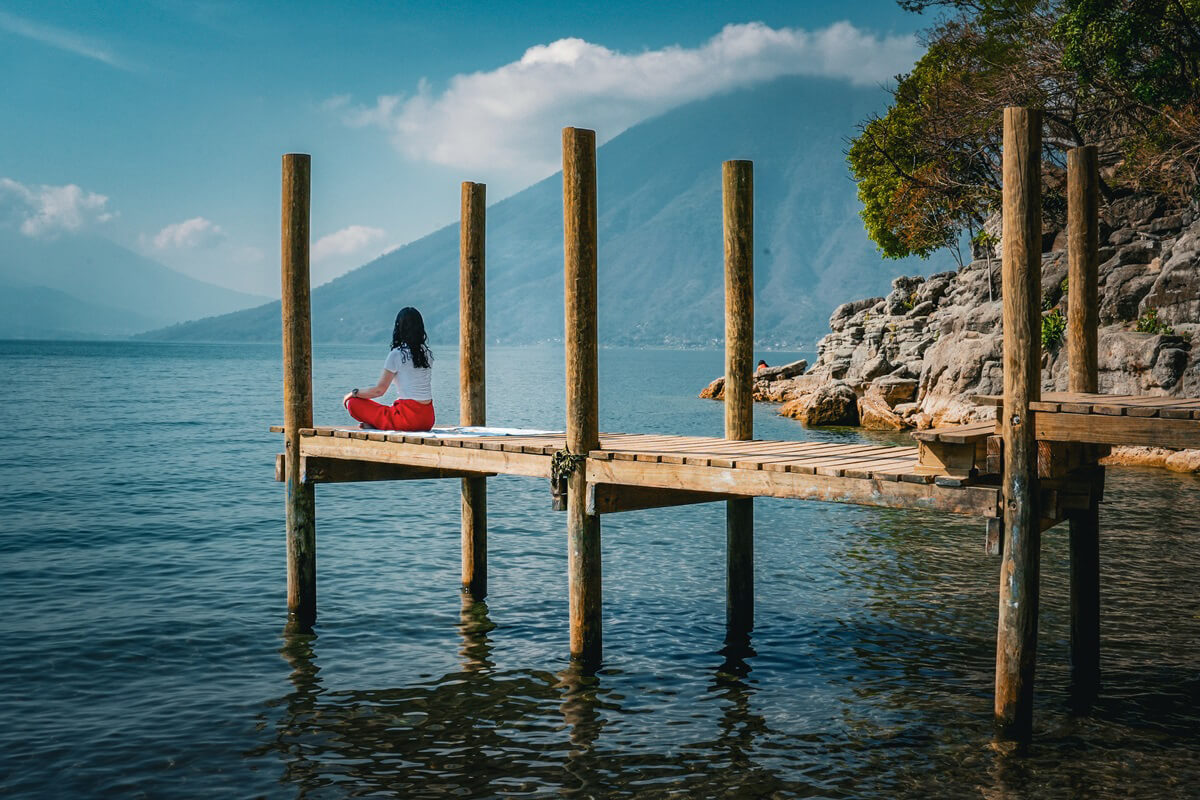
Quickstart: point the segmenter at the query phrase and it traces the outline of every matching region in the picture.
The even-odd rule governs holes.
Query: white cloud
[[[331,98],[322,105],[352,126],[380,126],[390,133],[396,147],[410,158],[461,168],[503,170],[529,178],[542,177],[559,169],[559,130],[566,125],[595,128],[602,142],[644,119],[681,104],[733,89],[789,75],[813,75],[845,80],[855,85],[875,85],[911,68],[921,49],[913,36],[876,36],[843,21],[814,32],[796,28],[774,29],[762,23],[732,24],[696,49],[673,46],[628,55],[573,37],[529,48],[519,60],[489,71],[456,75],[439,95],[422,79],[415,94],[380,96],[372,107],[354,106],[345,95]]]
[[[181,222],[167,225],[152,237],[141,236],[143,247],[148,243],[158,250],[207,248],[215,245],[225,238],[225,234],[221,227],[204,217],[195,217]]]
[[[121,69],[131,69],[103,43],[61,28],[37,22],[0,10],[0,29],[38,42],[54,48],[68,52]]]
[[[75,184],[58,186],[42,185],[26,185],[8,178],[0,178],[0,223],[16,224],[22,233],[30,237],[50,236],[63,232],[77,231],[90,224],[108,222],[116,214],[108,210],[108,197],[92,192],[87,192]]]
[[[317,262],[333,257],[352,255],[384,237],[385,233],[382,229],[358,225],[352,225],[320,238],[312,247],[311,254],[312,261]]]

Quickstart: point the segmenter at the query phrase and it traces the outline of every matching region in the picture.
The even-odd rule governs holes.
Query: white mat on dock
[[[453,427],[436,427],[429,431],[388,431],[372,429],[365,429],[372,432],[404,434],[436,439],[488,437],[496,437],[561,436],[566,435],[564,431],[492,427],[462,426]],[[356,427],[344,427],[336,430],[356,431],[364,429]]]

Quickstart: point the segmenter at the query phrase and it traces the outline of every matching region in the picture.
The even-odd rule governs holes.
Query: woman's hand
[[[358,391],[359,390],[355,389],[345,395],[343,399],[343,405],[346,406],[350,398],[358,396]]]

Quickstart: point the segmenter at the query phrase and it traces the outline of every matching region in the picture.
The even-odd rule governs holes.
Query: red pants
[[[380,430],[417,431],[428,431],[434,426],[434,408],[432,403],[422,403],[409,399],[398,399],[389,407],[368,399],[350,396],[346,402],[347,411],[355,419]]]

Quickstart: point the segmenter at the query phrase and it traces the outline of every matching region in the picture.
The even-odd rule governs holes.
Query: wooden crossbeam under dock
[[[997,517],[999,496],[995,486],[977,485],[918,472],[918,448],[881,445],[783,441],[738,441],[719,438],[642,434],[600,434],[600,449],[589,452],[584,471],[589,485],[622,486],[701,494],[705,497],[667,498],[657,504],[644,497],[638,508],[759,496],[939,511],[985,517]],[[444,438],[402,433],[317,427],[300,429],[300,457],[376,463],[444,471],[447,476],[461,477],[464,473],[501,474],[546,478],[551,477],[551,457],[566,444],[562,436],[503,436]],[[624,510],[610,501],[590,511]]]
[[[1166,397],[1057,392],[1049,392],[1029,404],[1036,438],[1042,441],[1179,448],[1200,448],[1200,399]],[[996,394],[973,397],[978,404],[999,406],[1002,398]]]

